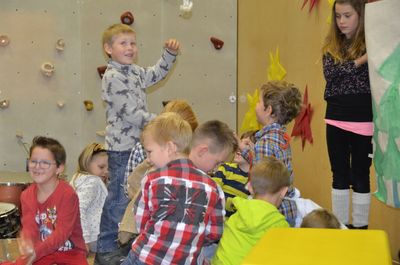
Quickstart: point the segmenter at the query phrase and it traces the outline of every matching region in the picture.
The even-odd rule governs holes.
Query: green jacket
[[[252,248],[264,234],[268,229],[276,227],[289,227],[283,215],[279,213],[279,212],[275,206],[265,201],[254,199],[249,200],[237,197],[232,200],[237,210],[225,223],[224,231],[215,255],[211,262],[212,265],[227,264],[231,265],[240,264]]]

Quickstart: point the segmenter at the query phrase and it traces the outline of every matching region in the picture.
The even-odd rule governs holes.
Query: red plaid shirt
[[[136,211],[136,221],[139,232],[138,236],[132,245],[132,250],[143,263],[150,264],[204,264],[203,258],[199,256],[202,246],[219,240],[222,234],[225,211],[224,194],[218,185],[204,172],[196,168],[190,160],[181,159],[170,162],[164,167],[150,173],[142,180],[142,196],[140,197]]]

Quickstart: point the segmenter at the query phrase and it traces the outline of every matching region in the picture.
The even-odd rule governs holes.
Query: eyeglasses
[[[31,168],[35,168],[38,164],[39,166],[39,168],[44,169],[48,169],[52,166],[50,165],[56,164],[55,162],[51,162],[46,160],[29,160],[28,162],[28,166]]]

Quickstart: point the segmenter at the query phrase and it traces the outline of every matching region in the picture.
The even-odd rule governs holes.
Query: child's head
[[[172,160],[179,158],[179,156],[185,156],[189,153],[189,149],[192,136],[192,131],[188,122],[182,119],[182,118],[179,114],[172,112],[166,112],[159,115],[145,126],[142,135],[142,142],[147,154],[147,160],[153,165],[158,168],[163,167]]]
[[[341,227],[340,223],[336,217],[336,216],[332,214],[332,213],[325,209],[316,209],[311,212],[304,217],[302,222],[301,225],[302,228],[339,228]]]
[[[182,118],[188,122],[191,127],[193,132],[198,126],[198,122],[195,114],[190,105],[186,101],[177,99],[175,100],[171,100],[166,103],[162,112],[162,113],[167,112],[174,112],[179,114]]]
[[[247,139],[248,139],[253,143],[257,142],[256,141],[255,138],[255,134],[258,132],[255,130],[249,130],[251,131],[247,131],[243,133],[242,134],[240,138],[240,140]]]
[[[238,143],[234,133],[227,124],[217,120],[211,120],[213,121],[208,121],[200,125],[194,132],[191,145],[190,158],[197,167],[205,172],[209,172],[214,169],[220,164],[226,161],[231,154],[236,151],[238,147]]]
[[[324,45],[323,50],[324,53],[330,53],[337,61],[349,60],[353,60],[364,54],[366,49],[365,43],[364,20],[364,13],[366,0],[336,0],[332,9],[332,17],[331,26]]]
[[[281,203],[282,199],[286,193],[288,188],[290,185],[290,174],[287,168],[283,162],[274,157],[266,156],[257,162],[253,167],[250,172],[250,183],[249,190],[254,196],[256,198],[268,196],[276,196],[276,201],[270,202],[277,206]]]
[[[42,136],[36,136],[32,141],[30,149],[30,157],[28,165],[30,174],[36,183],[41,183],[51,178],[59,176],[64,170],[66,159],[66,153],[64,148],[57,140],[50,138]]]
[[[298,88],[293,84],[289,83],[285,81],[281,81],[273,80],[275,81],[270,81],[261,87],[261,93],[259,101],[256,106],[256,113],[258,121],[264,126],[276,122],[282,125],[285,125],[295,118],[299,114],[301,107],[301,94]]]
[[[114,24],[105,30],[103,34],[102,41],[104,50],[107,56],[111,58],[119,63],[128,65],[133,63],[137,56],[136,35],[135,31],[127,25],[123,24]]]
[[[241,141],[245,139],[249,139],[252,143],[255,143],[255,133],[258,131],[252,130],[244,132],[241,136],[240,138],[240,142]],[[243,157],[240,150],[238,150],[235,154],[234,158],[234,162],[238,164],[239,166],[242,165],[247,165],[249,164]]]
[[[108,158],[107,153],[103,145],[96,143],[92,143],[87,145],[81,153],[78,159],[77,173],[90,174],[101,177],[104,182],[107,182],[108,174]]]

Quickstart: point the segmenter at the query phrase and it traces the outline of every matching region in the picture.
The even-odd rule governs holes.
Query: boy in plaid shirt
[[[132,245],[132,249],[122,265],[139,264],[203,264],[204,260],[200,254],[203,246],[218,241],[222,234],[224,213],[224,199],[223,192],[213,180],[203,171],[197,168],[188,157],[192,131],[188,123],[177,114],[168,112],[160,115],[148,124],[143,131],[142,138],[143,144],[147,153],[147,160],[157,169],[147,174],[142,181],[141,194],[135,212],[136,221],[139,234]],[[231,148],[222,147],[216,154],[202,148],[202,144],[195,141],[200,137],[194,137],[192,151],[189,157],[196,159],[201,167],[208,171],[217,166],[210,164],[214,161],[220,162],[225,160],[235,146],[231,145]]]
[[[286,133],[286,129],[285,125],[291,121],[299,114],[301,107],[301,94],[299,90],[296,86],[285,81],[271,81],[262,86],[260,98],[255,109],[258,122],[264,127],[255,134],[255,145],[248,140],[240,142],[240,147],[243,156],[250,160],[251,155],[254,164],[265,156],[271,156],[275,157],[283,162],[289,170],[290,174],[291,184],[293,181],[292,156],[290,145],[290,136]],[[282,202],[279,208],[280,212],[285,215],[286,219],[291,226],[295,226],[295,221],[297,213],[296,203],[289,199],[295,196],[295,189],[291,186],[288,191],[287,195]]]

